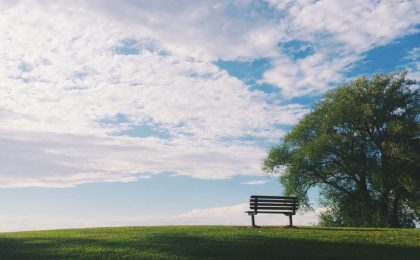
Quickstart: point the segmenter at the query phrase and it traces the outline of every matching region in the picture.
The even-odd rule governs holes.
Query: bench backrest
[[[250,209],[254,211],[254,214],[263,213],[281,214],[294,215],[296,211],[298,206],[296,197],[276,196],[270,196],[252,195],[250,198]]]

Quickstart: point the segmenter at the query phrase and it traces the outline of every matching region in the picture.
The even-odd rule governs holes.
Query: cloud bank
[[[137,180],[158,172],[168,172],[200,178],[213,179],[228,178],[237,174],[258,175],[260,162],[266,152],[259,139],[275,144],[284,133],[281,126],[291,126],[309,110],[308,105],[289,101],[294,97],[302,97],[320,94],[343,79],[343,73],[369,49],[386,43],[417,30],[419,6],[415,1],[361,1],[349,3],[333,1],[178,1],[172,4],[165,1],[114,1],[106,0],[53,2],[40,0],[4,1],[0,2],[0,121],[1,187],[67,187],[90,182],[109,182]],[[249,61],[266,58],[272,66],[264,72],[257,84],[270,84],[280,92],[272,94],[253,88],[215,65],[218,60]],[[413,74],[419,68],[413,65]]]
[[[100,216],[90,217],[86,216],[77,220],[64,216],[22,216],[0,215],[0,232],[11,232],[31,230],[39,230],[69,228],[83,228],[119,226],[140,226],[173,225],[219,225],[250,226],[251,221],[250,218],[244,211],[248,210],[248,204],[241,204],[218,207],[195,209],[187,212],[174,215],[162,216],[145,215],[128,217],[116,216],[108,217]],[[318,208],[313,211],[301,214],[298,214],[293,217],[293,224],[297,226],[313,226],[318,224],[320,214],[327,209],[323,208]],[[263,214],[256,216],[256,224],[263,226],[285,226],[289,224],[289,217],[279,214]]]

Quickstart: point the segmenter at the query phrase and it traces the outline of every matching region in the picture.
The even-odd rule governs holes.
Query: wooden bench
[[[296,197],[274,196],[270,196],[252,195],[250,198],[250,207],[251,211],[246,211],[251,217],[252,227],[256,227],[255,222],[255,215],[260,214],[283,214],[289,216],[289,226],[292,227],[293,225],[292,220],[292,216],[295,215],[298,206]]]

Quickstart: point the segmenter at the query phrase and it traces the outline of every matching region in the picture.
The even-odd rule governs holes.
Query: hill
[[[420,229],[338,228],[310,227],[293,228],[271,227],[256,228],[224,226],[163,226],[161,227],[132,227],[77,229],[7,233],[0,233],[0,259],[61,259],[65,258],[80,259],[201,259],[340,259],[417,259],[420,255]]]

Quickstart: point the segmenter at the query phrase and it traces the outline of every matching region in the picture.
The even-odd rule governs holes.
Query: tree
[[[313,187],[320,187],[322,202],[328,209],[321,217],[321,224],[343,226],[412,227],[420,218],[420,99],[419,82],[406,79],[406,73],[400,74],[379,74],[369,78],[363,77],[330,90],[298,124],[286,135],[278,146],[272,148],[263,163],[263,170],[270,173],[280,166],[285,169],[279,178],[285,189],[285,195],[297,195],[302,204],[308,208],[308,190]]]

